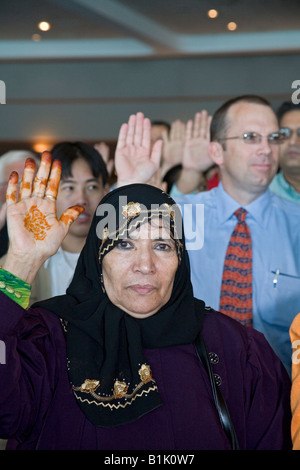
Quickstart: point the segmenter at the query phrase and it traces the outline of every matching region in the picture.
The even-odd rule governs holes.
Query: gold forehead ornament
[[[140,214],[141,212],[141,208],[140,203],[136,202],[129,202],[128,204],[122,207],[122,213],[125,217],[129,218],[128,217],[132,218]]]

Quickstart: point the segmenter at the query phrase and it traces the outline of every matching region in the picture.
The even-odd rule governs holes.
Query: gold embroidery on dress
[[[114,408],[124,407],[132,403],[137,398],[148,392],[157,390],[157,386],[155,385],[155,381],[152,377],[151,370],[149,366],[145,364],[142,364],[139,370],[141,381],[135,388],[131,394],[127,394],[128,389],[128,385],[124,382],[115,379],[113,390],[113,394],[109,396],[101,396],[94,392],[100,387],[100,381],[96,380],[86,379],[82,385],[78,387],[72,386],[74,392],[78,391],[93,395],[91,396],[98,401],[80,397],[75,392],[75,395],[79,400],[88,402],[90,404],[94,403],[98,405],[107,406]],[[126,402],[122,404],[120,403],[116,404],[107,403],[113,400],[125,398]],[[148,382],[152,382],[152,384],[147,390],[143,390],[139,393],[136,393]]]
[[[143,364],[139,370],[138,372],[142,381],[145,383],[146,383],[153,380],[151,373],[151,370],[149,366],[145,364]]]
[[[116,380],[114,384],[114,390],[113,392],[114,398],[122,398],[126,393],[128,389],[128,385],[124,382],[119,382],[121,381]]]
[[[102,242],[106,241],[107,239],[108,237],[109,239],[109,232],[107,227],[106,226],[103,230],[102,238]]]
[[[101,381],[95,380],[86,379],[84,383],[81,385],[80,390],[87,393],[94,392],[99,386]]]

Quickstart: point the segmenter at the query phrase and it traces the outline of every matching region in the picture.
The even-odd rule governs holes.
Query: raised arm
[[[10,176],[6,195],[7,205],[7,223],[9,239],[9,247],[3,268],[31,285],[39,269],[44,262],[57,251],[68,231],[70,225],[84,209],[80,206],[74,206],[66,210],[58,221],[56,215],[56,198],[60,181],[61,163],[55,159],[51,167],[51,156],[49,152],[44,152],[38,171],[35,178],[35,161],[29,157],[26,161],[23,176],[21,181],[18,201],[16,197],[18,186],[18,174],[14,171]]]
[[[196,113],[193,120],[189,120],[186,125],[186,132],[185,141],[183,149],[183,154],[182,163],[183,169],[177,184],[178,189],[183,193],[188,193],[198,189],[199,185],[202,181],[203,177],[203,173],[211,167],[213,163],[209,153],[210,133],[210,125],[212,117],[208,115],[207,111],[203,109],[203,111]]]
[[[133,183],[149,183],[159,168],[162,148],[162,140],[156,141],[151,149],[151,123],[149,119],[144,117],[143,113],[138,113],[135,115],[131,115],[128,122],[123,124],[120,129],[115,155],[115,168],[117,175],[117,187]]]

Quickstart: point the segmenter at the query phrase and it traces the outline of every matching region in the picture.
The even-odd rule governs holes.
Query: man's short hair
[[[101,175],[102,177],[103,185],[107,184],[108,176],[106,165],[100,153],[92,146],[83,142],[77,141],[79,142],[62,142],[55,144],[51,151],[52,159],[57,159],[61,161],[62,169],[62,178],[72,176],[72,164],[78,159],[84,159],[89,166],[94,177],[97,178]]]
[[[300,111],[300,103],[298,104],[296,104],[292,102],[283,102],[278,109],[277,114],[279,122],[279,124],[281,120],[286,113],[295,110]]]
[[[170,132],[171,128],[171,126],[169,122],[162,120],[152,120],[151,122],[151,126],[162,126],[167,128],[168,132]]]
[[[227,118],[228,112],[231,107],[235,104],[239,102],[252,103],[267,106],[271,108],[271,105],[268,100],[262,97],[255,95],[242,95],[231,99],[227,101],[220,107],[216,111],[213,116],[210,128],[211,141],[217,141],[222,138],[226,137],[226,133],[229,125]]]

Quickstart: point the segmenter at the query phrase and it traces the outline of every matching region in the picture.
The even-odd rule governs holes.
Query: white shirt
[[[64,250],[60,247],[56,253],[44,263],[45,268],[50,269],[51,289],[51,296],[61,295],[65,294],[66,290],[70,283],[73,277],[75,269],[80,253],[74,253],[68,252]]]

